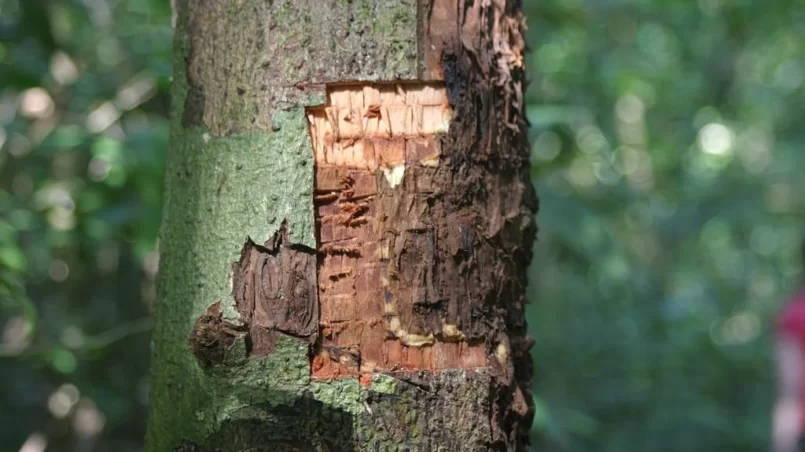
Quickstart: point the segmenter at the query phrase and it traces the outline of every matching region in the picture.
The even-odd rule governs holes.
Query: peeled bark
[[[168,156],[161,267],[147,447],[152,451],[373,450],[524,451],[531,420],[531,362],[524,315],[526,272],[535,231],[536,198],[530,185],[523,99],[523,20],[518,0],[376,0],[178,0],[177,5],[172,145]]]

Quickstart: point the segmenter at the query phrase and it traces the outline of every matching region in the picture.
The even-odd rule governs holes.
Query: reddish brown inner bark
[[[328,104],[308,110],[311,137],[316,156],[315,209],[318,231],[318,284],[320,308],[320,341],[312,359],[312,370],[315,377],[326,378],[402,370],[432,370],[452,368],[474,368],[488,365],[483,343],[468,344],[456,323],[451,323],[440,309],[444,304],[433,284],[436,255],[434,225],[430,217],[440,199],[435,196],[434,176],[440,159],[440,136],[447,132],[452,114],[443,85],[436,83],[348,85],[328,87]]]

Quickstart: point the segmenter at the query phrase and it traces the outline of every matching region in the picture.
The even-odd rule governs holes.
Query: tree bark
[[[536,228],[533,219],[538,204],[529,180],[523,97],[523,17],[517,0],[177,0],[171,146],[167,163],[166,192],[147,446],[149,451],[377,450],[524,451],[531,420],[531,362],[524,315],[526,272]]]

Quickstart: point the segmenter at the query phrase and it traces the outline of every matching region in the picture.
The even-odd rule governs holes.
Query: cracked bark
[[[168,163],[159,303],[157,313],[148,449],[154,451],[367,450],[524,451],[532,416],[530,344],[524,318],[526,272],[536,228],[533,219],[538,204],[529,180],[523,97],[523,20],[517,0],[278,0],[178,0],[172,143]]]

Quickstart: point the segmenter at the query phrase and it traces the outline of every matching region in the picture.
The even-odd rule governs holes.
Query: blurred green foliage
[[[535,450],[624,452],[699,450],[755,451],[766,449],[772,389],[769,346],[770,320],[784,297],[799,283],[798,242],[801,236],[805,155],[799,148],[805,137],[798,120],[805,109],[804,1],[782,0],[771,3],[717,0],[528,0],[531,84],[528,93],[534,179],[541,197],[540,236],[532,271],[530,325],[534,336],[536,419],[533,431]],[[141,451],[147,398],[150,314],[154,293],[164,154],[166,150],[171,40],[169,1],[163,0],[0,0],[0,407],[0,449],[66,451]]]
[[[717,0],[552,0],[528,3],[531,83],[528,93],[534,177],[542,203],[538,219],[541,229],[531,285],[530,326],[535,337],[537,417],[534,433],[538,451],[755,451],[768,449],[769,414],[773,395],[770,341],[773,314],[799,282],[799,243],[802,233],[805,157],[801,119],[805,110],[804,1],[781,0],[773,3]]]
[[[169,2],[162,0],[0,0],[0,253],[0,450],[18,451],[23,443],[36,452],[46,442],[48,451],[141,450],[143,441],[151,322],[149,308],[154,296],[154,278],[157,264],[156,243],[160,219],[163,163],[167,142],[167,90],[170,75],[171,35]]]

